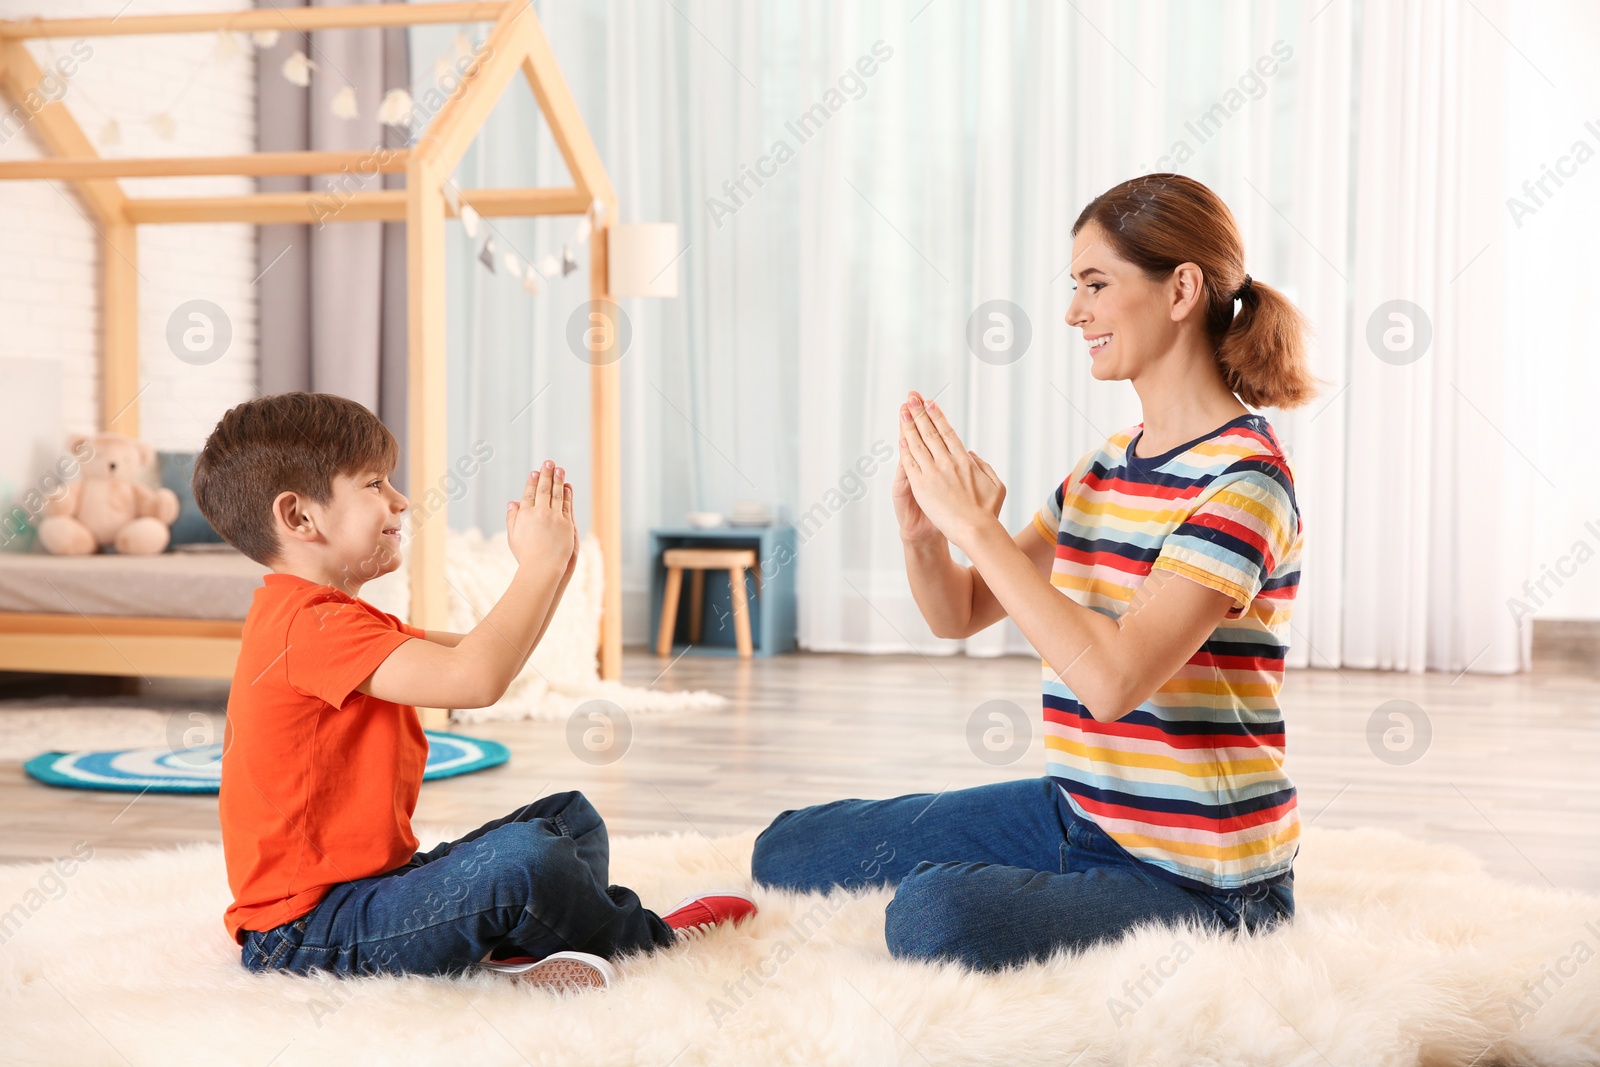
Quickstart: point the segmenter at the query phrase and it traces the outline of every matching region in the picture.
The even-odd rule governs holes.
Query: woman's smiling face
[[[1067,325],[1081,329],[1092,361],[1091,372],[1099,380],[1124,380],[1134,378],[1152,359],[1171,348],[1178,339],[1180,322],[1173,320],[1175,291],[1171,281],[1151,281],[1139,267],[1118,256],[1097,223],[1089,222],[1079,232],[1074,240],[1071,276],[1076,283],[1066,316]]]

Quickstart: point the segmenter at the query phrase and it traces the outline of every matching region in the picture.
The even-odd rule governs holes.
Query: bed
[[[0,669],[138,676],[231,677],[244,617],[267,569],[232,549],[175,552],[152,556],[101,555],[85,557],[59,557],[41,554],[0,553]]]
[[[446,473],[445,220],[456,213],[442,186],[503,93],[519,71],[535,95],[574,182],[571,186],[463,190],[459,198],[484,216],[582,215],[596,205],[590,239],[590,298],[609,299],[608,240],[617,213],[614,191],[537,18],[526,0],[272,9],[182,14],[0,21],[0,91],[12,101],[37,100],[41,71],[24,40],[151,34],[308,30],[492,22],[482,64],[442,106],[413,148],[388,152],[382,169],[406,174],[406,189],[356,192],[330,221],[404,220],[407,227],[409,485],[437,485]],[[318,221],[314,199],[297,193],[161,199],[125,196],[118,179],[161,176],[327,174],[371,164],[371,151],[262,152],[233,156],[102,159],[63,102],[40,106],[31,124],[53,159],[0,163],[0,180],[60,180],[73,186],[100,234],[102,346],[100,421],[102,429],[139,436],[139,397],[137,226],[208,222],[289,223]],[[237,617],[208,617],[205,567],[198,554],[174,553],[148,565],[179,589],[201,590],[194,612],[125,614],[92,597],[83,611],[66,598],[0,602],[0,669],[229,678],[240,631]],[[598,655],[601,678],[617,678],[621,667],[620,383],[618,366],[597,348],[590,362],[591,450],[590,523],[604,557],[604,590]],[[410,619],[424,628],[444,629],[448,615],[444,566],[445,516],[441,510],[412,526]],[[43,565],[58,577],[77,567],[125,576],[124,562],[77,558]],[[427,725],[442,725],[444,712],[425,710]],[[30,604],[67,610],[17,610]]]

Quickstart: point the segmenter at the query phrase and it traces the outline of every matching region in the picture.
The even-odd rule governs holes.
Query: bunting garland
[[[585,214],[578,219],[568,241],[562,244],[559,255],[551,252],[529,260],[510,249],[500,252],[480,213],[463,200],[454,182],[446,181],[442,192],[452,212],[460,219],[463,232],[476,249],[475,259],[491,274],[504,273],[518,282],[525,293],[538,296],[545,284],[558,277],[564,279],[579,269],[575,248],[588,242],[606,207],[596,198]],[[246,34],[223,30],[216,34],[212,52],[203,62],[194,64],[183,87],[165,108],[141,115],[112,113],[92,99],[75,83],[73,95],[102,117],[97,139],[103,147],[122,144],[124,122],[143,123],[160,138],[171,140],[178,134],[173,112],[196,83],[201,73],[212,64],[239,61],[253,51],[259,56],[278,48],[283,39],[278,31],[257,31]],[[411,130],[416,103],[411,88],[397,87],[387,90],[370,112],[379,124]],[[458,81],[457,61],[475,54],[480,45],[463,28],[457,32],[448,50],[431,64],[434,88]],[[279,75],[294,86],[309,88],[314,70],[321,78],[329,72],[298,47],[276,63]],[[336,88],[327,105],[333,116],[350,121],[360,118],[365,111],[353,84]]]
[[[513,250],[499,251],[493,233],[485,234],[480,244],[477,236],[485,225],[481,215],[462,199],[460,190],[450,181],[443,188],[444,198],[461,221],[464,234],[476,248],[476,259],[489,274],[503,273],[520,283],[523,290],[530,295],[539,295],[544,284],[557,277],[566,278],[580,267],[573,247],[588,240],[593,231],[593,223],[603,214],[604,204],[597,199],[591,202],[588,212],[577,221],[570,242],[563,245],[559,256],[553,253],[544,254],[537,262],[524,258]]]

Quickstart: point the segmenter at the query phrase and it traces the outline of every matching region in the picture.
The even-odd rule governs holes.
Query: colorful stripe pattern
[[[1301,833],[1294,787],[1284,771],[1285,729],[1278,701],[1293,601],[1298,588],[1303,534],[1289,465],[1268,422],[1247,413],[1207,436],[1162,455],[1142,458],[1132,455],[1141,424],[1120,432],[1083,458],[1033,518],[1037,532],[1057,545],[1051,583],[1085,607],[1118,619],[1153,569],[1167,570],[1234,596],[1230,613],[1184,667],[1135,710],[1115,722],[1097,722],[1046,662],[1042,667],[1048,773],[1058,782],[1077,814],[1094,822],[1125,849],[1173,881],[1205,890],[1235,890],[1290,870]]]

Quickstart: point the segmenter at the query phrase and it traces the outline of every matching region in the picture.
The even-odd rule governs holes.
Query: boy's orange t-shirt
[[[238,944],[246,930],[268,930],[310,912],[333,885],[387,872],[411,860],[419,844],[410,827],[429,746],[414,708],[366,696],[355,689],[401,644],[426,633],[337,590],[294,575],[267,574],[247,615],[228,704],[219,799],[220,820],[229,884],[234,898],[223,919]]]

